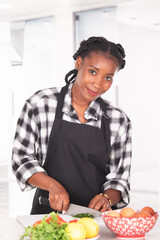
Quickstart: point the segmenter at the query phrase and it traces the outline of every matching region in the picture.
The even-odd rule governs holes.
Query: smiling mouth
[[[89,95],[94,96],[92,97],[98,96],[98,92],[95,92],[87,88]]]

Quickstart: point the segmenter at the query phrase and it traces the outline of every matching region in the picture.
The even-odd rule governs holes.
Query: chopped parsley
[[[92,214],[88,213],[80,213],[82,214],[77,214],[72,217],[77,218],[81,218],[85,217],[94,218],[94,216]]]

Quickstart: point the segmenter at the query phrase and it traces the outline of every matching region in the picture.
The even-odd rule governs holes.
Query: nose
[[[101,77],[97,77],[93,79],[92,82],[92,86],[97,89],[99,89],[101,86]]]

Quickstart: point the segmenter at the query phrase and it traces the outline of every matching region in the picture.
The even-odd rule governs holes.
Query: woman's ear
[[[79,70],[82,64],[82,58],[79,56],[76,60],[75,64],[75,68],[78,70]]]

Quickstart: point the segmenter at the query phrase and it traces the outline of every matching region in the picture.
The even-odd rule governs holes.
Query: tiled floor
[[[136,191],[135,190],[130,192],[131,201],[129,205],[130,206],[137,210],[142,208],[143,207],[148,205],[149,206],[153,207],[156,211],[160,211],[160,207],[159,202],[160,204],[160,199],[158,193],[156,192],[149,192],[140,190]],[[0,218],[10,217],[9,215],[9,193],[8,195],[9,189],[9,183],[5,182],[0,182]],[[12,215],[11,217],[15,217],[13,215],[21,215],[26,214],[25,209],[26,209],[26,205],[25,204],[21,206],[19,203],[14,202],[14,199],[12,199],[13,205],[10,205],[11,206],[17,205],[15,209],[16,209]],[[25,196],[27,204],[29,201],[26,196],[27,193],[16,192],[18,193],[16,194],[20,194],[21,196]],[[11,196],[13,197],[16,193],[15,188],[14,188],[12,184],[11,184],[10,188],[11,188],[13,192]],[[29,211],[26,213],[29,214]],[[16,185],[17,187],[17,183],[15,183]],[[12,212],[11,208],[10,211]]]

